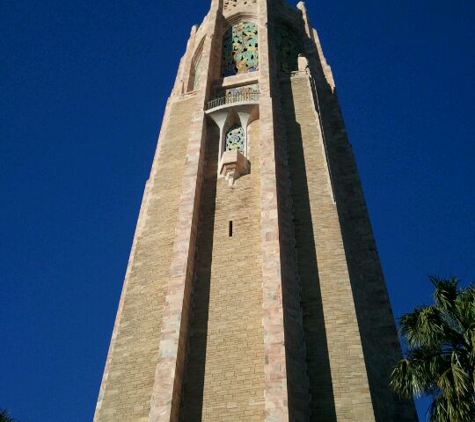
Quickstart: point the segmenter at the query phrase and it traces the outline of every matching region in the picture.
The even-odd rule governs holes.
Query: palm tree
[[[10,417],[7,410],[1,410],[0,413],[0,422],[16,422],[15,420]]]
[[[464,422],[475,421],[475,285],[460,289],[457,278],[445,279],[429,277],[435,288],[433,305],[414,308],[413,312],[403,315],[400,320],[400,334],[404,339],[408,349],[407,357],[398,362],[393,370],[391,384],[395,392],[404,397],[410,398],[414,396],[431,395],[433,400],[429,410],[430,422]]]

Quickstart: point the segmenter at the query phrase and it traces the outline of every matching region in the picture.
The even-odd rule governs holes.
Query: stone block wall
[[[259,120],[249,126],[249,141],[251,173],[238,179],[232,188],[222,177],[217,178],[218,148],[218,135],[216,130],[209,130],[200,212],[200,219],[197,246],[197,257],[190,330],[189,351],[184,394],[182,404],[182,420],[188,422],[240,421],[255,422],[264,421],[264,366],[262,312],[262,281],[260,243],[260,215]]]
[[[172,250],[184,169],[183,162],[187,147],[191,115],[196,105],[194,97],[189,99],[171,104],[168,116],[164,122],[164,134],[144,199],[134,245],[125,282],[102,386],[95,416],[93,422],[115,422],[119,419],[124,422],[147,422],[150,409],[150,402],[158,356],[163,311],[172,255]]]
[[[389,388],[391,370],[402,354],[385,282],[357,169],[354,155],[346,133],[336,93],[322,75],[317,80],[317,86],[322,118],[322,126],[325,133],[329,167],[331,174],[343,244],[346,257],[351,286],[359,328],[376,420],[383,422],[412,422],[418,420],[413,402],[399,399]]]
[[[311,399],[310,403],[311,420],[333,421],[338,420],[375,420],[372,406],[356,314],[338,216],[333,198],[325,152],[317,114],[313,101],[309,76],[305,73],[284,80],[281,84],[283,103],[282,107],[286,121],[286,128],[291,179],[298,266],[302,291],[301,295]]]

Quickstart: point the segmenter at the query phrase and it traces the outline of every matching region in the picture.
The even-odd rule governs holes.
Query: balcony
[[[206,106],[206,111],[220,108],[224,108],[231,105],[248,104],[259,104],[259,92],[236,92],[234,93],[229,93],[224,96],[217,97],[208,102]]]

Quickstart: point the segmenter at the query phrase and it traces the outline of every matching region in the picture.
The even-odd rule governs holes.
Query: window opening
[[[233,237],[233,221],[229,221],[229,237]]]
[[[194,91],[198,89],[200,82],[201,73],[202,67],[202,57],[200,56],[197,61],[194,68],[193,73],[193,89]]]
[[[287,73],[298,70],[298,56],[302,51],[302,47],[300,43],[293,33],[286,29],[279,26],[276,31],[276,35],[277,53],[279,66],[281,71]]]
[[[239,126],[235,126],[227,132],[226,139],[226,151],[238,150],[242,153],[244,153],[245,137],[245,133],[243,128]]]
[[[258,40],[258,28],[256,24],[249,22],[241,22],[229,28],[224,35],[223,43],[222,66],[222,76],[228,76],[257,71],[259,67]]]

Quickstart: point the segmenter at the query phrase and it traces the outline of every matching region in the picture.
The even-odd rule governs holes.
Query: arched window
[[[203,51],[204,39],[202,39],[198,47],[195,52],[194,56],[191,63],[190,75],[189,77],[187,91],[195,91],[199,88],[202,66],[203,68]]]
[[[242,153],[244,153],[245,143],[245,133],[244,129],[240,126],[234,126],[226,133],[225,144],[225,150],[228,151],[238,150]]]
[[[258,29],[256,24],[249,22],[241,22],[229,28],[224,35],[223,44],[222,71],[222,76],[229,76],[256,71],[258,70],[259,66],[258,39]]]
[[[287,73],[298,70],[298,56],[303,51],[301,44],[293,33],[285,28],[279,26],[276,31],[276,39],[278,62],[281,71]]]
[[[193,90],[197,90],[199,86],[201,73],[202,65],[202,59],[201,54],[197,61],[194,65],[192,73],[193,83]]]

